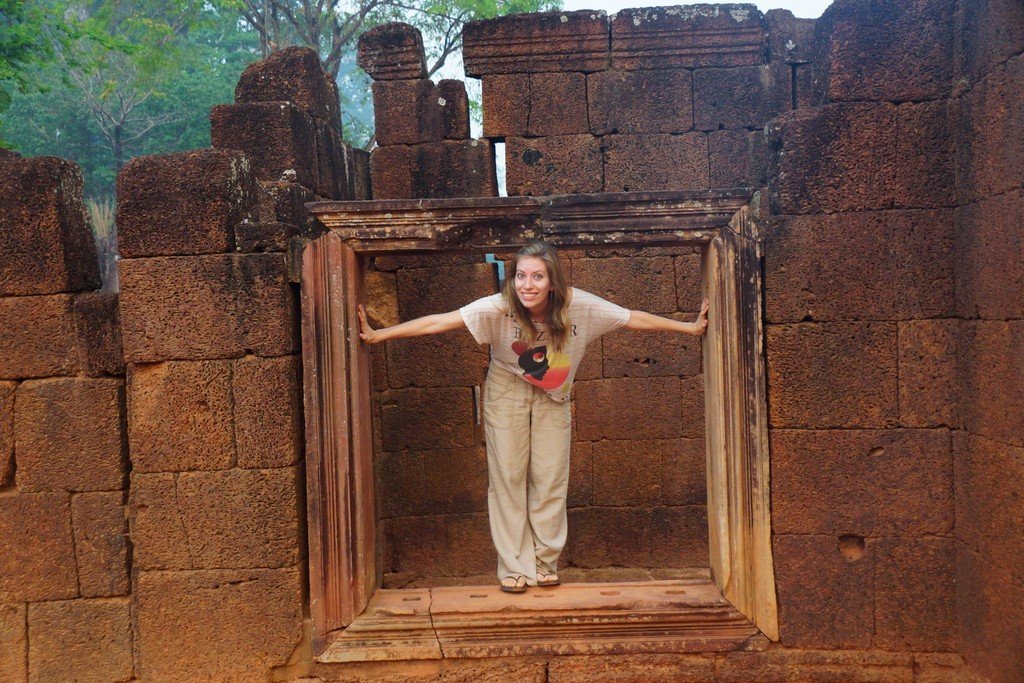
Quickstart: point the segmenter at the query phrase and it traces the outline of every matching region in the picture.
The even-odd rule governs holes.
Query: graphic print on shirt
[[[545,345],[530,347],[523,341],[519,340],[512,343],[512,351],[518,355],[518,364],[523,371],[523,379],[545,390],[550,391],[562,385],[568,377],[570,370],[570,359],[566,354],[550,349]]]

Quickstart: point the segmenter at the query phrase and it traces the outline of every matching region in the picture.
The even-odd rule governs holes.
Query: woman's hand
[[[357,309],[360,327],[359,337],[363,341],[369,344],[375,344],[382,340],[378,338],[378,331],[373,329],[368,323],[364,304],[360,304]]]
[[[700,337],[705,334],[708,326],[708,313],[710,304],[708,298],[704,298],[697,319],[694,324],[696,332],[696,336]]]

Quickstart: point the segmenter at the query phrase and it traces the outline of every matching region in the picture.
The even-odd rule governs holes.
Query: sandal
[[[511,576],[503,578],[500,583],[500,590],[509,593],[524,593],[527,589],[527,580],[525,576],[520,575],[518,576]],[[509,581],[515,581],[511,584],[505,582]]]
[[[557,574],[550,574],[541,572],[543,573],[538,573],[536,584],[538,587],[553,586],[560,585],[560,580]]]

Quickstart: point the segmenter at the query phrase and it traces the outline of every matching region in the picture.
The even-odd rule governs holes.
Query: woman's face
[[[535,257],[525,257],[518,261],[515,276],[515,291],[521,303],[535,316],[545,312],[549,301],[549,297],[552,287],[546,264],[542,259]]]

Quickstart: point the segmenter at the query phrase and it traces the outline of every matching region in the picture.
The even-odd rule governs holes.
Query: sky
[[[569,10],[588,9],[605,10],[609,15],[621,9],[629,7],[648,7],[666,5],[685,5],[694,3],[683,0],[586,0],[564,0],[562,9]],[[771,9],[789,9],[796,17],[811,18],[817,18],[831,4],[831,0],[758,0],[751,3],[756,5],[763,13]],[[707,2],[710,0],[701,0]]]

